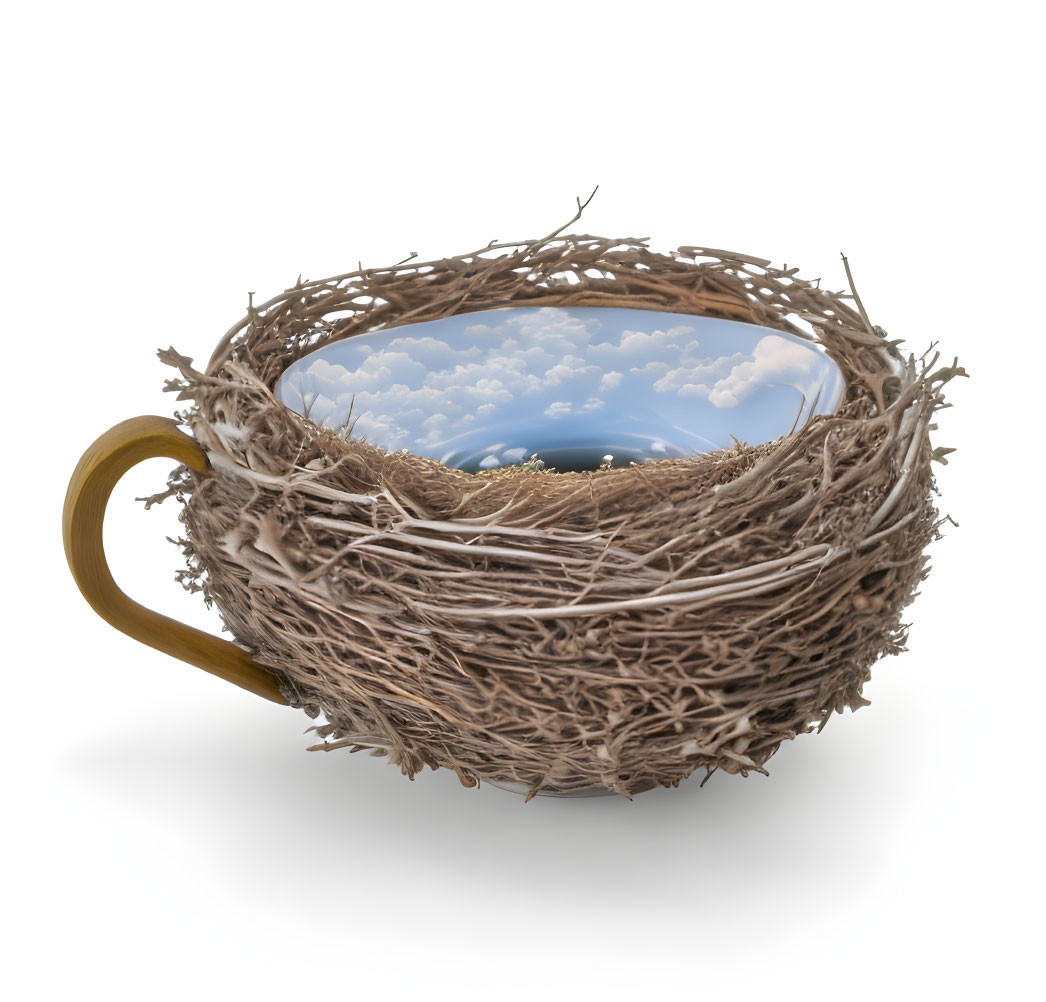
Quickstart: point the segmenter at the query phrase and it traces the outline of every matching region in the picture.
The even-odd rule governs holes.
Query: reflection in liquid
[[[818,345],[773,329],[714,318],[607,307],[509,307],[363,334],[327,345],[292,364],[276,384],[277,399],[324,427],[342,429],[385,449],[411,451],[472,472],[538,460],[558,470],[584,470],[682,456],[730,446],[735,439],[753,444],[773,440],[817,414],[833,412],[842,397],[843,379],[838,368]]]

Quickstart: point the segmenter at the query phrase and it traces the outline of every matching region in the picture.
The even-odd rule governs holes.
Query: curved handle
[[[180,431],[172,419],[156,416],[143,416],[122,422],[103,434],[87,449],[73,473],[66,496],[63,517],[63,537],[68,564],[83,595],[96,612],[115,628],[148,646],[182,660],[277,703],[286,703],[271,673],[237,645],[181,623],[136,603],[121,591],[111,575],[103,549],[103,517],[111,492],[124,472],[147,458],[167,457],[205,474],[208,469],[207,458],[194,439]]]

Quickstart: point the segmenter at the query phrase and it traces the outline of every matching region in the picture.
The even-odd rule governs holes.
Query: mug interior
[[[844,393],[843,373],[819,344],[775,329],[718,318],[611,307],[507,307],[359,334],[324,346],[292,363],[274,388],[278,401],[322,426],[342,431],[391,451],[405,450],[438,460],[446,466],[475,472],[534,461],[559,471],[579,471],[689,455],[732,446],[734,440],[755,444],[774,440],[815,415],[834,412]]]

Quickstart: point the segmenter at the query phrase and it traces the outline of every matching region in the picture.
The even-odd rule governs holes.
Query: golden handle
[[[208,469],[207,458],[194,439],[180,431],[172,419],[156,416],[143,416],[122,422],[103,434],[87,449],[73,473],[66,496],[63,515],[63,534],[66,556],[74,578],[86,600],[101,617],[117,629],[148,646],[182,660],[277,703],[286,703],[271,673],[237,645],[181,623],[137,604],[120,590],[110,573],[103,547],[103,517],[111,492],[124,473],[142,460],[165,456],[204,474]]]

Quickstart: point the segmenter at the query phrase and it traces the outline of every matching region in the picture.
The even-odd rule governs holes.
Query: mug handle
[[[143,416],[124,421],[103,434],[87,449],[73,473],[66,496],[63,514],[63,534],[66,557],[74,579],[89,604],[110,625],[146,645],[180,659],[276,703],[287,704],[270,671],[235,644],[179,622],[136,603],[120,590],[110,573],[103,547],[103,519],[111,492],[123,474],[140,461],[163,456],[185,464],[201,475],[209,471],[206,455],[193,438],[180,431],[173,419],[157,416]]]

